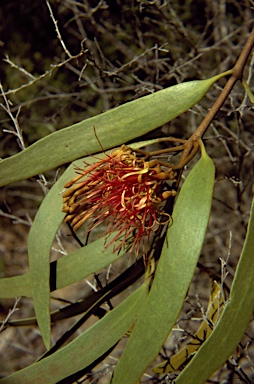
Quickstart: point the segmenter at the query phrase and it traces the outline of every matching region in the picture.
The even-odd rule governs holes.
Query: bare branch
[[[60,68],[70,62],[71,60],[80,58],[83,54],[87,52],[87,51],[88,50],[84,51],[81,49],[80,53],[74,56],[72,56],[65,60],[59,63],[60,64],[51,65],[51,69],[46,71],[46,72],[41,75],[37,77],[32,77],[35,79],[17,88],[8,90],[9,91],[5,91],[5,95],[15,94],[20,91],[28,87],[33,85],[37,82],[44,79],[47,76],[51,76],[55,70]],[[14,65],[11,66],[15,66],[15,63]],[[21,70],[20,68],[17,69]],[[32,76],[31,74],[30,78]]]
[[[247,105],[248,95],[246,91],[245,92],[245,96],[241,104],[237,109],[237,111],[239,111],[241,117],[243,117],[243,114],[245,109]],[[249,67],[247,82],[249,84],[250,84],[252,77],[253,73],[254,61],[254,53],[253,51]]]
[[[0,333],[5,329],[6,325],[10,319],[10,318],[14,313],[15,312],[19,310],[19,308],[17,308],[17,306],[20,300],[20,298],[16,298],[13,308],[9,310],[8,314],[5,319],[4,319],[0,325]]]
[[[11,214],[5,212],[0,209],[0,216],[8,218],[12,220],[13,222],[13,224],[22,224],[30,227],[32,225],[32,221],[29,215],[27,214],[26,213],[27,220],[23,219],[18,216]]]
[[[5,104],[0,103],[0,106],[4,109],[11,119],[14,125],[15,129],[15,131],[5,130],[2,131],[5,132],[10,133],[12,134],[18,138],[18,143],[22,150],[25,149],[25,144],[23,139],[22,130],[19,125],[18,118],[21,108],[18,109],[16,116],[14,116],[10,108],[10,103],[6,97],[6,94],[5,94],[1,83],[0,82],[0,87],[1,93],[3,97]]]
[[[16,64],[11,60],[10,59],[8,55],[6,55],[6,58],[2,60],[6,62],[11,66],[11,67],[16,69],[20,71],[21,73],[25,74],[25,75],[33,80],[37,79],[32,75],[32,74],[27,71],[22,67],[21,67]]]
[[[73,57],[67,48],[63,40],[61,35],[57,24],[57,20],[54,17],[53,12],[48,0],[46,0],[46,3],[49,9],[50,15],[54,23],[57,36],[62,46],[64,51],[70,59],[71,58]]]

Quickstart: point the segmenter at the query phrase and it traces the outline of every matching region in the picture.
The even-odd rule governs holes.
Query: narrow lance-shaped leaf
[[[124,251],[117,253],[113,253],[113,245],[109,246],[106,250],[103,250],[105,242],[105,238],[101,238],[61,258],[54,262],[55,266],[54,269],[56,274],[55,277],[55,289],[51,290],[57,290],[79,281],[85,278],[99,269],[103,268],[111,263],[122,255]],[[31,273],[29,272],[23,275],[0,279],[0,298],[13,298],[21,296],[32,297],[31,279]],[[48,254],[47,256],[47,265],[48,263]]]
[[[50,297],[49,274],[49,257],[53,241],[58,228],[64,217],[62,210],[62,198],[61,193],[66,182],[72,179],[75,175],[74,165],[70,165],[61,177],[51,189],[42,203],[37,213],[29,234],[28,245],[29,260],[31,273],[30,280],[32,287],[32,292],[34,303],[35,312],[44,342],[48,349],[50,346],[50,320],[49,305]],[[84,162],[87,164],[94,162],[94,157],[87,157],[74,162],[77,167],[84,167]],[[89,252],[96,254],[98,251],[94,243],[95,248],[93,252],[93,246],[89,247]],[[134,149],[145,144],[143,142],[132,145]],[[97,259],[97,267],[94,271],[101,268],[101,262]],[[101,249],[101,256],[103,259],[103,246]],[[103,158],[106,155],[102,154]]]
[[[73,252],[63,258],[57,260],[56,265],[56,290],[79,281],[95,271],[104,267],[112,262],[123,253],[117,254],[112,254],[112,245],[102,252],[105,240],[102,238],[82,249]],[[40,244],[36,239],[34,247],[38,247],[37,252],[40,258],[39,267],[48,270],[49,251],[56,232],[64,216],[60,209],[60,202],[61,198],[59,193],[63,188],[64,183],[73,177],[74,173],[74,167],[72,164],[58,182],[52,191],[46,196],[44,204],[40,207],[41,223],[46,222],[52,205],[48,206],[47,201],[53,199],[53,207],[51,223],[51,232],[46,234],[42,249]],[[0,298],[13,298],[21,296],[32,297],[32,290],[30,277],[31,273],[29,272],[23,275],[0,279]],[[136,143],[131,145],[133,149],[152,144],[157,143],[159,139],[154,139]],[[83,161],[92,162],[95,160],[92,158],[85,158],[75,162],[76,165],[84,166]],[[38,232],[42,233],[49,230],[43,225],[39,225]],[[48,285],[49,276],[45,282]],[[48,211],[45,206],[49,207]],[[44,259],[44,267],[42,265]]]
[[[21,275],[5,278],[0,279],[0,298],[14,298],[22,296],[28,297],[32,297],[32,292],[30,278],[30,273],[28,272],[27,274]]]
[[[230,296],[225,308],[219,321],[209,338],[204,343],[198,352],[176,380],[176,384],[202,384],[207,382],[212,373],[219,369],[236,349],[246,330],[254,309],[254,264],[253,260],[254,256],[254,202],[253,200],[246,238],[240,259],[237,268],[231,290]]]
[[[211,204],[214,181],[214,165],[202,147],[202,157],[190,173],[184,183],[176,203],[173,213],[173,222],[168,230],[167,237],[156,271],[154,281],[145,305],[123,354],[115,369],[112,384],[136,384],[147,367],[158,354],[167,336],[176,322],[193,275],[203,242],[210,213]]]
[[[54,384],[68,376],[86,367],[99,357],[115,344],[129,329],[136,320],[139,313],[146,298],[149,284],[148,279],[143,285],[134,292],[118,306],[85,332],[78,337],[66,346],[52,355],[1,380],[1,384],[46,384]]]
[[[215,324],[223,309],[224,303],[224,298],[221,291],[222,287],[217,281],[213,281],[212,288],[208,305],[206,315],[203,319],[198,329],[195,333],[181,349],[176,353],[172,355],[169,359],[165,360],[161,363],[153,367],[152,371],[159,374],[172,373],[180,368],[187,363],[191,355],[198,351],[204,339],[209,337],[213,330],[213,324]]]
[[[75,175],[74,167],[71,165],[50,190],[43,201],[37,213],[29,234],[28,243],[28,250],[30,270],[30,281],[31,281],[35,312],[43,339],[48,350],[50,347],[50,316],[49,311],[50,297],[49,274],[49,257],[53,241],[57,230],[64,218],[64,214],[62,211],[62,201],[61,192],[64,188],[64,184]],[[77,166],[83,166],[83,159],[76,162]],[[85,158],[86,162],[92,162],[93,158]]]
[[[53,133],[38,141],[21,152],[0,162],[0,186],[30,177],[54,168],[65,163],[70,162],[87,154],[93,154],[101,151],[100,145],[94,133],[94,128],[96,129],[96,133],[105,151],[106,150],[130,141],[166,123],[186,111],[202,99],[214,82],[226,74],[223,73],[210,79],[193,81],[176,85],[127,103],[116,108]]]

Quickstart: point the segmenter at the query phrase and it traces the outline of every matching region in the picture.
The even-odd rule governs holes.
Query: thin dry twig
[[[5,319],[1,322],[0,327],[0,333],[3,332],[3,331],[6,327],[6,325],[9,321],[12,315],[20,309],[18,308],[17,307],[20,300],[20,298],[16,298],[15,301],[14,305],[13,305],[12,309],[9,310],[8,314]]]
[[[50,76],[52,75],[55,70],[60,68],[64,66],[72,60],[80,58],[84,54],[88,51],[86,49],[85,51],[81,49],[81,50],[77,55],[69,57],[69,58],[57,64],[53,65],[51,65],[51,69],[50,69],[46,71],[41,75],[37,77],[34,77],[34,79],[24,84],[19,87],[5,91],[5,95],[10,95],[15,94],[20,91],[25,89],[44,79],[45,77]],[[24,69],[17,66],[17,67],[21,72],[25,71]],[[13,64],[11,65],[16,68],[16,64],[12,63],[10,59],[9,62]]]
[[[52,9],[48,0],[46,0],[46,3],[49,9],[50,15],[50,16],[52,19],[55,26],[56,34],[57,32],[57,37],[59,40],[62,46],[64,51],[67,55],[70,59],[71,58],[73,57],[67,48],[63,40],[60,32],[58,27],[58,23],[53,14],[53,13]]]
[[[5,59],[2,60],[4,61],[8,64],[13,68],[16,69],[22,73],[26,76],[30,78],[31,80],[35,80],[36,78],[30,73],[25,69],[23,67],[19,66],[16,64],[11,60],[10,59],[8,55],[6,55]]]
[[[245,89],[245,95],[243,99],[241,105],[235,110],[239,111],[241,118],[243,117],[244,111],[247,106],[248,95]],[[254,53],[253,51],[249,67],[248,75],[247,79],[247,83],[250,84],[253,75],[254,61]]]
[[[18,110],[16,114],[16,116],[14,116],[10,108],[10,103],[6,96],[6,94],[3,89],[1,82],[0,84],[0,88],[3,99],[4,99],[5,105],[1,103],[0,104],[0,105],[10,117],[14,125],[15,129],[16,130],[9,130],[3,129],[3,132],[12,134],[18,138],[18,142],[20,147],[22,150],[25,149],[25,145],[22,133],[22,129],[20,127],[18,120],[18,118],[21,108],[18,108]]]
[[[21,218],[18,216],[11,214],[7,213],[0,209],[0,216],[7,218],[12,220],[13,224],[22,224],[30,227],[32,225],[32,221],[31,217],[27,214],[26,215],[27,219],[26,220]]]

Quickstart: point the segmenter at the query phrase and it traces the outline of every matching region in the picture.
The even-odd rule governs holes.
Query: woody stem
[[[224,103],[228,97],[234,86],[237,81],[242,79],[243,71],[254,45],[254,27],[241,53],[232,70],[232,74],[228,80],[221,93],[214,104],[205,117],[193,135],[189,138],[185,144],[183,144],[184,148],[182,155],[176,168],[179,169],[189,162],[192,157],[197,153],[198,149],[197,143],[198,139],[202,138],[209,126]]]

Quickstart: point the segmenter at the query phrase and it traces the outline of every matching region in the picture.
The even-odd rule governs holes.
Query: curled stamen
[[[104,246],[107,247],[115,241],[114,251],[121,249],[129,238],[133,235],[133,242],[130,249],[134,250],[137,256],[141,245],[144,254],[146,254],[148,242],[160,226],[170,222],[171,216],[163,211],[162,204],[170,197],[175,195],[175,191],[168,190],[169,186],[165,184],[165,180],[171,180],[176,176],[171,168],[164,170],[157,160],[145,161],[144,157],[139,157],[128,147],[124,145],[122,147],[112,151],[111,155],[84,169],[76,168],[77,177],[65,185],[66,190],[63,195],[63,210],[66,214],[65,222],[70,222],[71,226],[76,230],[87,221],[90,225],[88,231],[90,231],[100,224],[105,222],[106,228],[106,240],[112,232],[117,231],[116,237]],[[163,221],[162,216],[167,216],[167,220]]]

